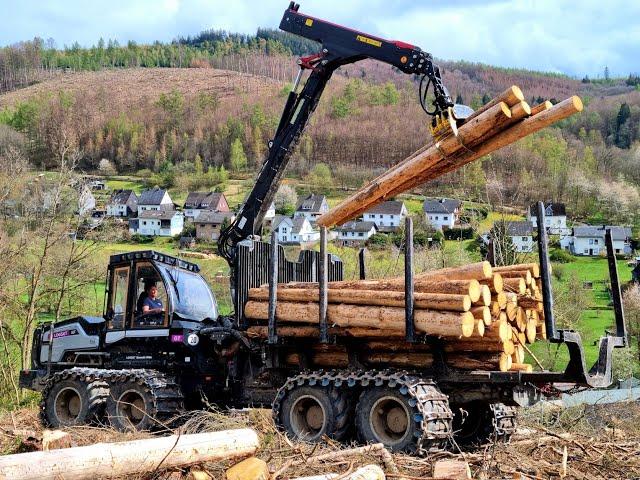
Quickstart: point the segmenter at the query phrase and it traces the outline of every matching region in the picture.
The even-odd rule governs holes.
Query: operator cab
[[[112,343],[125,337],[168,336],[170,328],[197,328],[197,324],[206,319],[214,320],[218,316],[216,300],[208,285],[200,274],[198,265],[164,254],[153,251],[143,251],[115,255],[111,256],[108,269],[107,292],[105,318],[107,322],[107,343]]]

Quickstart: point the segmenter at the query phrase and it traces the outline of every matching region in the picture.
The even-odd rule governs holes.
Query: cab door
[[[130,283],[131,269],[129,265],[114,268],[110,279],[107,312],[107,331],[105,339],[106,343],[112,343],[125,337],[124,332],[129,322],[130,314]]]

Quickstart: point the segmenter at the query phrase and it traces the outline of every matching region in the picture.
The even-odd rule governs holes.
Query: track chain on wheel
[[[60,373],[69,372],[88,383],[99,382],[106,390],[103,401],[110,399],[109,390],[112,386],[128,382],[133,382],[141,386],[148,391],[153,399],[153,405],[148,415],[161,422],[171,418],[184,411],[184,400],[181,388],[176,382],[175,378],[158,371],[149,369],[104,369],[76,367]]]
[[[275,423],[281,428],[280,421],[282,401],[289,392],[296,387],[307,385],[312,386],[316,385],[352,388],[365,388],[369,386],[385,386],[396,389],[403,395],[408,397],[419,413],[414,418],[419,424],[421,435],[415,442],[415,453],[420,455],[444,450],[451,439],[453,414],[448,403],[448,397],[440,391],[432,380],[422,378],[400,370],[366,371],[344,371],[338,370],[305,372],[296,376],[288,378],[284,385],[279,389],[273,403],[272,412]]]
[[[517,408],[512,406],[507,406],[501,403],[496,403],[489,405],[492,413],[492,423],[493,425],[495,438],[499,441],[504,442],[508,442],[517,429]]]
[[[42,399],[40,403],[40,418],[43,425],[47,427],[58,427],[61,425],[53,425],[48,417],[46,403],[51,390],[54,386],[62,381],[70,380],[78,382],[78,384],[84,386],[87,393],[88,404],[85,417],[78,423],[86,423],[97,418],[103,413],[109,393],[109,384],[103,380],[87,376],[83,370],[79,368],[72,368],[52,374],[47,381],[42,391]]]

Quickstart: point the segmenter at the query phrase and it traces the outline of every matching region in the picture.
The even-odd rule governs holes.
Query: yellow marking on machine
[[[382,42],[362,35],[357,35],[356,39],[362,42],[373,46],[380,47],[382,46]]]
[[[305,22],[305,25],[311,27],[313,24],[313,19],[309,18],[307,18]]]

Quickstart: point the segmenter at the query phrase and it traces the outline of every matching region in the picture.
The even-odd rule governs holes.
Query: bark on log
[[[377,465],[366,465],[366,466],[359,468],[353,472],[345,475],[332,473],[303,477],[292,478],[292,480],[333,480],[339,478],[343,480],[385,480],[386,477],[383,470]]]
[[[328,289],[328,302],[333,303],[340,303],[371,306],[382,306],[405,307],[405,291],[386,291],[366,290]],[[471,298],[467,295],[460,295],[436,293],[418,293],[414,294],[415,308],[464,312],[471,309]],[[278,301],[311,302],[317,302],[319,297],[319,290],[315,288],[296,289],[289,288],[285,289],[278,289],[277,295]],[[261,288],[253,288],[248,291],[250,300],[268,301],[269,289]]]
[[[433,467],[433,473],[432,475],[434,479],[461,480],[465,480],[472,479],[470,467],[468,463],[464,461],[454,460],[437,460]]]
[[[403,308],[391,307],[374,307],[340,304],[329,304],[327,311],[328,322],[339,327],[361,327],[376,328],[387,331],[404,331],[405,325],[405,313]],[[472,335],[475,325],[475,321],[471,312],[444,312],[432,310],[416,310],[414,314],[416,332],[445,337],[467,337]],[[277,302],[276,311],[276,320],[299,323],[319,323],[318,303]],[[268,302],[248,301],[245,306],[245,316],[250,319],[268,320]]]
[[[259,446],[259,437],[253,429],[237,429],[208,433],[178,435],[116,443],[94,445],[42,452],[34,452],[0,456],[0,478],[28,480],[53,480],[61,478],[68,480],[78,480],[132,476],[152,472],[161,464],[163,468],[179,467],[196,463],[211,462],[242,457],[253,454]]]
[[[484,338],[504,341],[511,339],[511,328],[508,323],[501,318],[496,321],[492,322],[490,326],[486,326],[484,334]]]
[[[466,149],[472,146],[490,130],[498,125],[503,125],[511,116],[511,111],[505,103],[500,102],[467,122],[459,128],[457,136],[449,136],[431,147],[416,157],[404,162],[374,182],[361,189],[327,212],[318,217],[316,223],[321,226],[330,227],[341,224],[384,200],[387,194],[413,177],[432,167],[440,161],[454,154],[462,149]]]
[[[504,279],[515,278],[523,278],[526,286],[530,286],[532,282],[532,276],[530,270],[513,270],[511,271],[505,271],[501,273]]]
[[[539,264],[535,263],[523,263],[521,264],[517,264],[505,266],[493,267],[494,271],[502,273],[503,272],[529,270],[533,278],[539,278],[540,276]]]
[[[506,291],[513,292],[520,295],[524,295],[526,288],[526,284],[524,279],[519,277],[517,278],[507,278],[503,277],[504,287]]]
[[[543,111],[550,109],[553,105],[550,101],[545,101],[541,103],[532,107],[531,108],[531,115],[535,115]]]
[[[510,371],[519,371],[527,373],[531,373],[533,370],[533,368],[531,364],[519,363],[515,363],[513,361],[511,366]]]
[[[443,280],[423,279],[416,277],[414,281],[414,289],[416,293],[438,293],[460,295],[468,295],[473,303],[480,298],[481,292],[481,286],[477,280]],[[391,291],[404,291],[404,278],[390,278],[392,279],[376,280],[343,281],[329,282],[327,287],[331,290],[348,290]],[[298,289],[317,288],[317,283],[301,282],[293,282],[291,283],[278,285],[278,291],[289,289]]]
[[[486,104],[479,108],[468,117],[467,121],[471,120],[501,102],[505,103],[508,107],[512,107],[518,103],[524,100],[524,96],[521,90],[518,86],[511,86]]]

